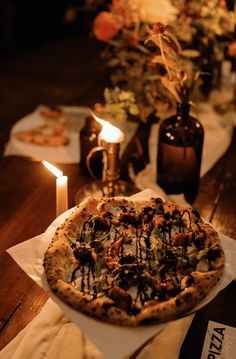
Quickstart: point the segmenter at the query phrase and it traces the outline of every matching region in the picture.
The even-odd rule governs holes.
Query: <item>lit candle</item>
[[[97,121],[98,122],[102,125],[102,129],[99,135],[100,138],[105,141],[109,143],[121,143],[123,140],[124,142],[124,133],[118,128],[114,126],[107,121],[101,119],[95,115],[93,115]]]
[[[56,176],[56,213],[57,217],[59,215],[68,209],[68,177],[63,175],[63,172],[58,169],[47,161],[43,161],[44,166],[52,173]]]
[[[100,144],[105,149],[103,163],[104,161],[103,172],[103,180],[112,184],[112,188],[111,195],[114,188],[114,181],[119,180],[119,154],[120,144],[125,138],[124,133],[118,128],[114,126],[107,121],[101,119],[94,114],[95,119],[102,125],[102,129],[99,135]]]

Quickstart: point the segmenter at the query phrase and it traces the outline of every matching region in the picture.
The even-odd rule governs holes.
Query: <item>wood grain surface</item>
[[[100,56],[102,45],[87,36],[65,38],[41,45],[37,47],[2,57],[0,61],[0,153],[3,154],[4,147],[9,138],[10,129],[18,119],[31,112],[40,104],[53,105],[92,105],[103,98],[103,89],[109,82],[104,63]],[[46,293],[26,275],[6,252],[8,248],[45,231],[55,217],[55,178],[39,163],[26,158],[16,156],[6,157],[0,156],[0,258],[0,349],[12,340],[40,311],[47,298]],[[200,210],[202,216],[211,221],[217,230],[236,239],[236,133],[234,133],[230,147],[227,152],[209,172],[202,178],[198,195],[193,205]],[[236,315],[235,308],[236,286],[234,281],[209,304],[197,313],[186,338],[180,354],[180,359],[191,358],[200,358],[203,340],[208,320],[215,320],[225,324],[236,326]],[[123,157],[121,163],[122,178],[128,179],[127,163],[131,160],[139,171],[148,161],[147,140],[150,129],[142,125]],[[59,165],[59,167],[69,179],[69,207],[75,205],[75,194],[80,187],[91,180],[82,173],[79,165]],[[145,144],[140,150],[140,143]]]

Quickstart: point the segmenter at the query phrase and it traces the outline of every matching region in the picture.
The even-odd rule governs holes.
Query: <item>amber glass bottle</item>
[[[85,175],[89,175],[89,172],[87,168],[86,161],[87,157],[89,153],[94,147],[98,146],[98,136],[102,128],[102,127],[92,116],[88,116],[85,120],[85,122],[84,126],[81,130],[80,133],[80,166]],[[91,168],[93,172],[97,177],[101,177],[102,171],[102,154],[100,153],[96,153],[93,157],[90,162]]]
[[[160,125],[159,134],[157,164],[157,182],[167,194],[175,194],[184,193],[185,198],[188,202],[192,203],[196,197],[198,191],[200,170],[204,135],[204,131],[202,126],[199,121],[190,115],[190,107],[189,103],[185,103],[181,104],[177,104],[177,114],[163,121]]]

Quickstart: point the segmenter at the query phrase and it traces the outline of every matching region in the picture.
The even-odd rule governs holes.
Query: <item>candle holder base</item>
[[[75,200],[76,204],[80,203],[85,199],[90,196],[94,196],[103,198],[104,197],[111,197],[109,189],[107,185],[105,184],[100,184],[96,182],[92,182],[90,183],[85,185],[78,190],[75,196]],[[140,189],[134,185],[128,182],[121,180],[117,180],[113,185],[113,192],[112,196],[128,197],[140,191]]]

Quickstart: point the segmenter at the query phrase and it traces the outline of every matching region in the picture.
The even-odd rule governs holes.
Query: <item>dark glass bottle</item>
[[[190,115],[190,106],[189,103],[177,104],[177,114],[163,121],[160,126],[159,133],[157,164],[157,182],[167,194],[175,194],[184,193],[185,198],[188,202],[192,203],[196,197],[198,191],[200,171],[204,134],[203,128],[199,121]]]
[[[84,126],[80,132],[80,166],[84,174],[90,175],[86,164],[86,160],[89,153],[94,147],[98,146],[98,136],[101,131],[102,127],[92,116],[88,116],[85,120]],[[101,177],[102,171],[102,153],[95,153],[90,162],[91,169],[96,177]]]

